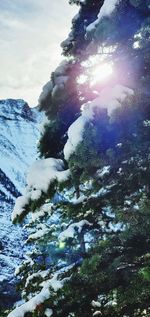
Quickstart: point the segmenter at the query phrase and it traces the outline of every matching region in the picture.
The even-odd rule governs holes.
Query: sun
[[[108,82],[114,73],[114,66],[113,61],[111,57],[112,52],[114,51],[114,47],[103,47],[103,49],[101,53],[91,56],[85,61],[81,64],[83,68],[83,73],[77,78],[77,82],[79,85],[83,85],[88,84],[91,88],[96,85],[104,83],[104,84]]]
[[[110,77],[111,77],[111,76],[113,72],[113,67],[112,63],[103,63],[94,67],[91,73],[91,84],[92,86],[98,83],[105,81]]]
[[[100,83],[105,82],[110,78],[113,73],[113,64],[111,63],[100,63],[102,64],[95,65],[91,67],[88,69],[87,70],[86,74],[81,74],[79,78],[77,79],[77,83],[82,85],[89,81],[91,86],[93,86],[96,84]]]

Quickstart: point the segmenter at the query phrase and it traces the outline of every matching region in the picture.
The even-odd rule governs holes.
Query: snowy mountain
[[[39,124],[41,120],[41,116],[36,108],[32,109],[22,100],[15,100],[9,99],[0,101],[0,181],[0,270],[0,303],[7,304],[8,299],[13,302],[15,297],[14,288],[14,279],[13,275],[15,267],[17,266],[22,258],[23,250],[23,230],[19,227],[12,225],[10,218],[15,200],[22,192],[26,181],[26,173],[29,166],[36,160],[37,156],[36,142],[39,136]]]

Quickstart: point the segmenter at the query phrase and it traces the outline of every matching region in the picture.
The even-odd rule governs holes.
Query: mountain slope
[[[13,100],[9,99],[0,101],[0,153],[1,151],[0,165],[1,173],[6,174],[5,183],[2,180],[0,190],[8,201],[9,195],[11,199],[16,198],[16,194],[18,197],[18,192],[12,193],[8,188],[9,180],[15,186],[17,191],[21,193],[23,188],[25,184],[25,177],[26,171],[29,165],[36,159],[37,155],[36,145],[36,141],[38,137],[38,123],[40,120],[40,116],[37,111],[28,107],[27,103],[21,100]],[[11,184],[10,186],[11,190],[12,188]]]
[[[40,113],[36,109],[32,109],[22,100],[15,100],[9,99],[0,101],[0,178],[0,269],[0,304],[8,306],[8,298],[10,306],[15,299],[16,301],[14,286],[14,277],[13,275],[15,267],[19,264],[22,258],[24,233],[22,228],[12,225],[10,217],[15,199],[22,193],[26,180],[26,175],[28,167],[35,161],[38,155],[37,154],[36,143],[39,136],[39,124],[42,118]]]

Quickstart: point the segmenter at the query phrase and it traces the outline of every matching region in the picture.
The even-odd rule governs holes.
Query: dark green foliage
[[[65,284],[64,288],[57,293],[57,308],[53,306],[54,316],[67,317],[70,312],[74,312],[74,316],[92,316],[95,309],[91,304],[94,299],[100,303],[99,310],[102,316],[110,317],[133,316],[143,316],[143,310],[148,313],[149,305],[150,278],[149,271],[150,258],[149,253],[149,243],[150,239],[149,230],[150,223],[149,180],[149,124],[148,126],[149,114],[148,99],[138,95],[121,106],[123,107],[115,111],[111,121],[107,119],[107,115],[100,117],[101,125],[95,124],[97,130],[91,127],[87,126],[83,145],[78,147],[75,154],[70,161],[70,168],[72,172],[73,181],[76,187],[93,178],[94,173],[95,178],[91,189],[82,189],[87,198],[84,203],[80,203],[75,206],[64,201],[60,203],[64,218],[68,217],[74,220],[81,214],[81,220],[89,207],[93,212],[87,215],[87,219],[93,223],[91,234],[96,237],[96,241],[92,240],[90,244],[92,249],[85,254],[80,267],[74,267],[71,280]],[[91,194],[95,192],[100,188],[110,186],[113,181],[114,184],[106,195],[92,198]],[[98,169],[106,165],[110,163],[110,171],[106,176],[102,178],[95,174]],[[121,222],[124,227],[123,231],[107,231],[110,222],[116,223]],[[113,220],[103,211],[106,206],[111,206],[115,216]],[[101,213],[101,220],[105,221],[105,227],[101,232],[101,225],[98,225],[100,215]],[[113,142],[107,144],[105,140],[109,139],[109,134],[113,138]],[[121,147],[117,146],[120,141]],[[52,307],[51,301],[48,304]],[[98,296],[103,296],[101,300]],[[111,306],[111,302],[116,303]]]
[[[90,41],[85,37],[86,33],[86,27],[96,19],[101,7],[102,7],[104,0],[96,1],[98,0],[87,0],[85,5],[82,1],[81,1],[75,0],[71,1],[70,2],[70,3],[74,3],[81,4],[79,14],[74,20],[73,18],[71,32],[69,35],[68,39],[64,41],[61,45],[63,49],[63,54],[66,56],[72,56],[78,57],[82,60],[85,60],[88,56],[89,55],[88,50],[86,53],[86,49]]]

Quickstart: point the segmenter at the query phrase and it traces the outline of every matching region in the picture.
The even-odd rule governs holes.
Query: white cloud
[[[0,15],[0,67],[1,71],[0,80],[0,99],[11,98],[21,98],[27,101],[32,106],[37,104],[37,100],[44,83],[49,80],[50,73],[54,70],[57,65],[62,58],[61,55],[60,43],[66,38],[70,30],[71,20],[76,12],[77,8],[70,6],[66,0],[12,0],[0,1],[1,10]]]

